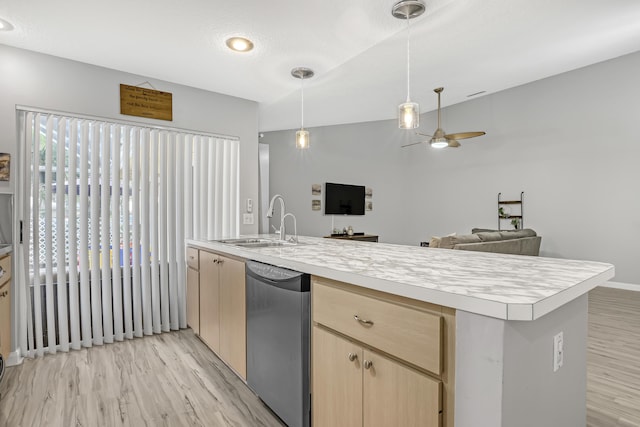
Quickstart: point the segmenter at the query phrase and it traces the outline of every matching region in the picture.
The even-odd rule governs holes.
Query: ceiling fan
[[[471,138],[485,135],[486,133],[482,131],[474,132],[465,132],[449,134],[446,134],[441,127],[441,120],[440,122],[441,110],[440,95],[444,88],[440,87],[433,90],[438,95],[438,103],[437,118],[438,116],[437,129],[433,135],[428,135],[415,132],[419,135],[432,138],[428,141],[433,148],[443,148],[447,147],[456,148],[461,145],[457,140]],[[402,148],[423,143],[427,140],[405,145],[403,145]]]

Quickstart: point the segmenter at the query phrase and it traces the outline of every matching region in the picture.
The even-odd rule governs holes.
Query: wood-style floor
[[[16,367],[8,368],[0,389],[0,427],[136,426],[283,426],[278,420],[235,374],[220,361],[188,328],[182,331],[168,333],[29,360]]]
[[[189,331],[185,330],[26,361],[21,366],[9,368],[0,387],[0,427],[62,426],[282,426],[277,419],[241,381]],[[633,426],[640,427],[640,292],[603,288],[597,288],[589,294],[589,336],[587,398],[587,427]]]
[[[640,427],[640,292],[598,287],[589,293],[589,329],[587,363],[587,423],[589,427],[629,426]]]

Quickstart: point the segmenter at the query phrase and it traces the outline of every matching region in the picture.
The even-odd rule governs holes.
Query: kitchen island
[[[375,298],[386,295],[408,299],[398,302],[398,306],[411,306],[413,301],[440,307],[444,322],[442,367],[425,369],[427,376],[431,375],[445,383],[442,425],[455,426],[572,426],[585,425],[587,306],[587,292],[614,276],[614,266],[605,263],[425,248],[386,244],[371,245],[366,243],[307,237],[300,237],[300,244],[257,248],[248,248],[212,241],[188,240],[189,246],[245,259],[250,259],[308,273],[319,279],[317,290],[326,284],[343,283],[351,291]],[[561,331],[563,338],[561,349],[562,367],[554,368],[554,339]],[[366,352],[369,343],[336,327],[338,333],[361,344]],[[393,351],[382,348],[382,353],[406,361]],[[408,359],[409,368],[421,369],[423,365]],[[425,312],[437,313],[437,309],[425,308]],[[445,379],[456,382],[447,385]],[[246,236],[268,238],[275,236]]]

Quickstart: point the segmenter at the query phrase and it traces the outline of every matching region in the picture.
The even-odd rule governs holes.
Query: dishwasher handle
[[[298,292],[310,292],[310,277],[308,274],[254,261],[247,260],[245,263],[247,279],[252,278],[259,282],[276,287]]]

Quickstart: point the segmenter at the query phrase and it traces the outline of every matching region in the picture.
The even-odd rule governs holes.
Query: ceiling
[[[312,67],[316,77],[304,81],[305,127],[396,118],[396,106],[406,99],[406,22],[392,17],[391,9],[396,0],[275,0],[222,1],[218,0],[1,0],[0,17],[14,25],[14,31],[0,31],[0,43],[251,100],[259,102],[259,130],[268,131],[300,127],[300,81],[289,74],[294,67]],[[468,95],[482,91],[488,94],[640,50],[640,0],[426,0],[426,13],[411,21],[411,97],[426,112],[437,108],[433,88],[444,85],[443,106],[466,101]],[[225,39],[235,35],[250,37],[256,48],[250,53],[233,53],[226,48]],[[162,83],[152,81],[156,89],[163,90]]]

